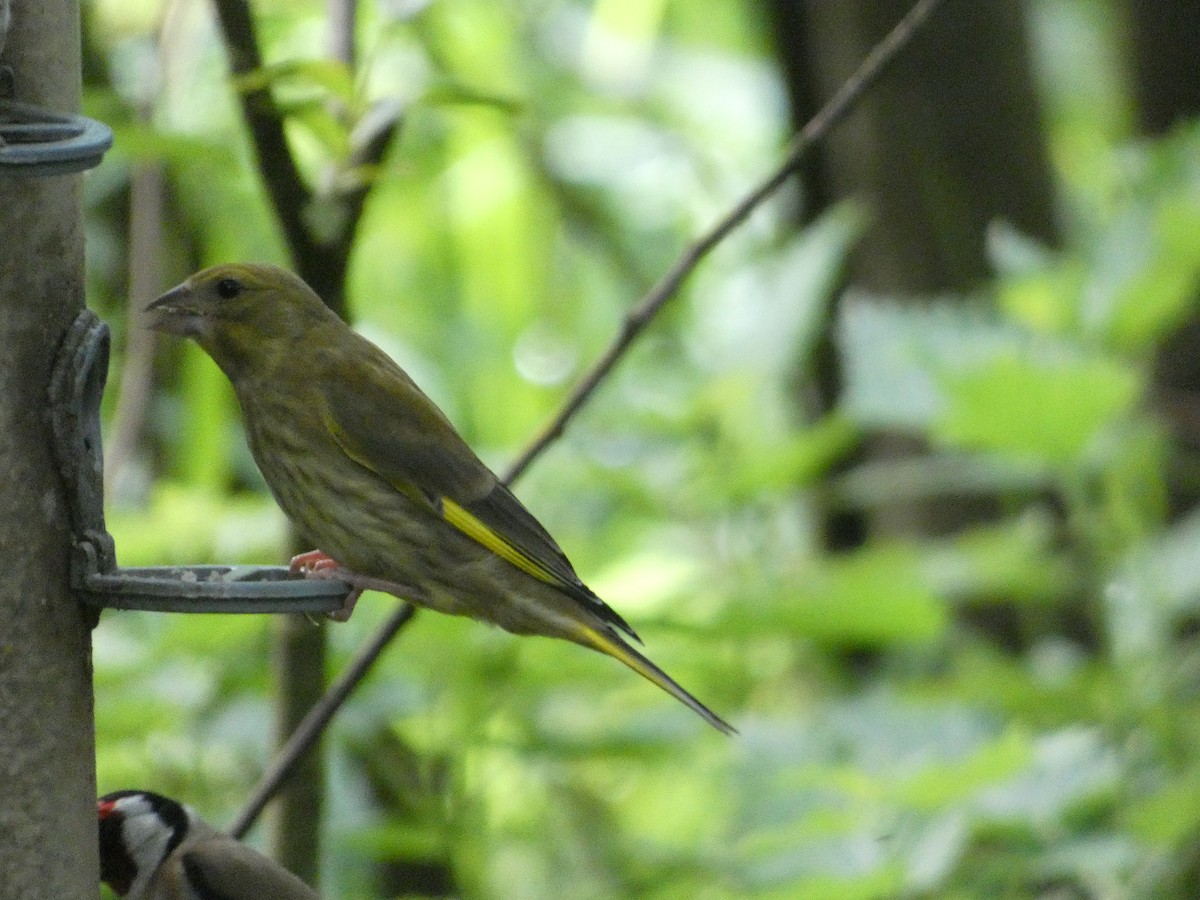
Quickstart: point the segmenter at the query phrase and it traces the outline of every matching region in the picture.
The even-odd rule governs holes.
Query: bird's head
[[[306,283],[288,270],[273,265],[245,263],[219,265],[202,270],[163,295],[147,307],[149,328],[195,339],[230,377],[259,357],[294,350],[304,352],[298,345],[312,327],[335,317]]]
[[[141,896],[150,880],[163,861],[185,838],[194,821],[188,809],[174,800],[146,791],[124,790],[105,795],[96,802],[99,824],[99,850],[102,882],[109,885],[120,897]]]

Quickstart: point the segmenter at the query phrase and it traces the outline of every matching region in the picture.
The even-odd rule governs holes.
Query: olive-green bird
[[[321,550],[296,558],[309,573],[344,578],[358,587],[380,588],[441,612],[483,620],[515,633],[563,638],[612,656],[680,700],[723,733],[735,731],[621,637],[639,640],[630,625],[583,584],[555,540],[471,450],[444,414],[384,352],[344,324],[298,276],[275,266],[237,263],[204,269],[151,304],[151,328],[195,339],[230,379],[241,407],[252,454],[282,511]]]

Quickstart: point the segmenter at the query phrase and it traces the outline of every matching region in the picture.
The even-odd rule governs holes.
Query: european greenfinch
[[[607,654],[673,695],[723,733],[735,730],[630,645],[622,635],[639,640],[627,622],[585,585],[553,538],[466,444],[445,415],[385,353],[347,326],[301,279],[281,267],[240,263],[206,268],[150,304],[151,328],[195,339],[231,381],[242,411],[251,452],[278,504],[300,531],[321,549],[294,561],[312,575],[342,578],[356,587],[386,590],[433,610],[487,621],[515,634],[534,634],[562,638]]]

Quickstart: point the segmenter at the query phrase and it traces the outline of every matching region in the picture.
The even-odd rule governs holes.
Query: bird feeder
[[[108,326],[85,308],[73,323],[56,355],[50,386],[50,406],[56,463],[67,488],[72,532],[71,584],[82,601],[92,607],[182,612],[325,613],[340,609],[350,588],[341,581],[311,581],[276,566],[187,566],[122,568],[118,565],[113,537],[106,531],[103,510],[103,460],[99,409],[107,375],[110,339]],[[75,173],[95,167],[112,144],[113,134],[108,125],[80,115],[63,114],[14,100],[12,69],[0,66],[0,176],[45,177]]]
[[[13,97],[13,77],[11,69],[0,67],[0,176],[43,177],[75,173],[95,167],[113,143],[112,130],[104,123],[79,115],[56,113],[39,106],[18,102]]]

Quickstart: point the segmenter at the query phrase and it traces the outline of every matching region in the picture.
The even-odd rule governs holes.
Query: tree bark
[[[805,220],[817,216],[831,203],[852,197],[866,205],[870,222],[849,261],[847,279],[856,286],[897,298],[969,291],[989,276],[984,242],[988,224],[1000,218],[1040,241],[1055,244],[1056,231],[1051,171],[1042,136],[1041,119],[1029,65],[1023,3],[1006,0],[975,0],[946,4],[847,121],[832,134],[802,173],[806,201]],[[909,10],[912,0],[771,0],[768,13],[796,124],[806,121],[878,41]],[[832,517],[826,528],[827,542],[834,550],[858,545],[868,532],[923,533],[946,531],[988,513],[974,504],[940,503],[880,506],[868,520],[856,515]],[[815,378],[818,407],[832,409],[840,392],[838,361],[829,335],[818,349]],[[874,438],[867,453],[894,457],[920,451],[911,441],[885,436]]]
[[[275,683],[273,692],[275,719],[273,747],[278,752],[325,690],[326,625],[299,615],[275,616],[272,625],[271,669]],[[269,841],[272,857],[309,884],[316,885],[320,874],[320,840],[325,791],[324,747],[321,740],[297,764],[277,797],[270,823]]]
[[[1051,172],[1043,140],[1040,112],[1030,72],[1023,3],[1006,0],[976,0],[947,4],[914,41],[888,75],[826,143],[808,174],[812,214],[831,201],[856,196],[870,205],[871,223],[851,262],[851,281],[870,289],[893,293],[965,290],[989,276],[983,236],[989,223],[1002,218],[1031,236],[1053,244],[1056,233]],[[820,102],[840,85],[872,47],[909,9],[912,0],[861,0],[830,3],[825,0],[776,0],[771,4],[779,50],[797,123],[807,120]]]
[[[1181,122],[1200,115],[1200,57],[1196,47],[1200,29],[1200,4],[1194,0],[1157,0],[1152,4],[1125,0],[1124,12],[1129,25],[1128,43],[1137,126],[1142,135],[1159,138]],[[1191,314],[1161,346],[1155,360],[1155,391],[1157,404],[1170,429],[1177,458],[1176,472],[1188,472],[1200,448],[1200,315]],[[1200,499],[1200,492],[1189,477],[1174,477],[1169,487],[1172,512],[1179,515],[1193,508]]]
[[[1141,133],[1152,135],[1164,133],[1180,121],[1200,114],[1200,56],[1197,52],[1197,41],[1200,36],[1200,4],[1193,0],[1156,0],[1150,3],[1127,0],[1125,6],[1130,28],[1130,48],[1137,119]]]
[[[53,462],[47,393],[55,350],[83,304],[83,238],[79,176],[17,178],[0,176],[0,467],[5,483],[0,495],[0,556],[4,561],[0,598],[0,894],[8,900],[96,897],[98,879],[90,621],[69,588],[68,566],[71,538],[63,487]],[[64,112],[78,109],[80,85],[79,7],[75,0],[17,0],[2,61],[13,69],[18,99]]]

